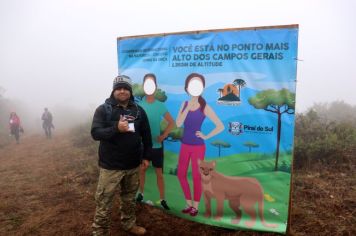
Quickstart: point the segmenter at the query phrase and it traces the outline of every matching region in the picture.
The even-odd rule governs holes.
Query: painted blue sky
[[[153,37],[133,38],[118,40],[118,56],[119,70],[134,79],[135,83],[141,84],[145,73],[156,73],[158,86],[166,92],[167,97],[166,106],[173,117],[177,117],[178,111],[183,101],[190,100],[184,89],[185,77],[190,73],[197,72],[205,76],[206,82],[203,97],[225,126],[225,131],[206,141],[207,151],[207,157],[217,157],[216,147],[209,144],[215,140],[223,140],[231,144],[231,148],[224,150],[223,155],[246,152],[246,147],[242,146],[244,142],[254,142],[259,144],[259,148],[253,151],[264,153],[273,153],[276,147],[277,121],[277,116],[273,113],[258,109],[249,104],[248,99],[263,90],[270,89],[280,90],[285,87],[293,93],[295,92],[295,85],[298,29],[294,28],[273,29],[215,32],[200,34],[184,34]],[[201,50],[201,45],[204,50],[204,59],[208,53],[210,59],[196,61],[201,62],[210,61],[214,53],[222,53],[247,52],[249,56],[257,52],[282,53],[284,59],[276,60],[255,60],[251,58],[244,60],[225,60],[222,67],[193,67],[187,66],[175,68],[171,59],[163,62],[157,61],[145,61],[146,58],[153,58],[151,50],[165,51],[164,58],[172,58],[172,55],[193,55],[197,53],[195,47]],[[241,103],[236,106],[218,105],[217,100],[220,96],[217,90],[232,82],[237,78],[242,79],[246,82],[246,86],[241,89]],[[293,141],[294,115],[283,115],[282,122],[281,151],[291,150]],[[260,132],[243,128],[244,132],[239,135],[235,135],[229,132],[229,122],[240,122],[245,127],[268,127],[272,132]],[[207,134],[214,128],[214,124],[207,118],[202,125],[202,132]],[[233,44],[237,49],[239,45],[260,45],[260,49],[238,50],[233,50]],[[171,151],[178,152],[180,144],[167,142],[166,148]],[[287,45],[285,49],[271,50],[266,50],[266,44],[273,45]],[[221,51],[217,50],[218,45],[228,45],[228,50]],[[182,47],[189,52],[175,53],[177,47]]]
[[[193,34],[179,35],[170,35],[163,37],[138,38],[118,40],[118,61],[121,73],[129,75],[133,79],[135,83],[142,83],[143,76],[147,73],[155,73],[157,77],[159,87],[171,94],[185,94],[183,87],[186,76],[192,72],[196,72],[204,74],[207,88],[218,83],[231,83],[234,79],[239,78],[246,81],[248,87],[258,90],[267,89],[276,89],[287,88],[293,92],[295,91],[297,45],[297,38],[298,30],[294,28],[292,29],[269,29],[256,31],[250,30],[204,33],[200,35]],[[233,53],[248,53],[249,56],[255,53],[283,53],[283,60],[254,60],[250,58],[246,60],[237,60],[223,61],[224,66],[220,67],[171,67],[172,61],[168,60],[165,62],[145,62],[143,57],[128,57],[128,51],[149,49],[154,48],[166,48],[167,58],[172,58],[172,54],[176,55],[185,54],[193,55],[200,53],[194,51],[195,46],[208,45],[213,46],[213,51],[203,52],[210,54],[210,59],[212,54]],[[232,49],[232,45],[246,45],[259,44],[264,46],[271,43],[273,44],[288,43],[288,50],[242,50]],[[174,48],[191,46],[194,52],[180,53],[174,53]],[[217,51],[218,45],[225,45],[229,45],[230,49],[226,51]],[[210,60],[195,60],[197,62],[205,62]],[[145,52],[137,52],[138,55]],[[185,61],[188,63],[194,60]]]

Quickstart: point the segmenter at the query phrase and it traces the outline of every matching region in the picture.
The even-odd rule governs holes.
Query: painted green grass
[[[253,229],[261,231],[271,231],[285,233],[288,212],[290,179],[290,174],[282,171],[273,171],[275,162],[274,155],[252,153],[227,156],[222,158],[215,159],[217,166],[217,171],[229,176],[243,176],[256,178],[261,184],[265,193],[272,197],[264,200],[264,216],[267,223],[278,223],[278,228],[266,228],[260,222],[260,218],[257,216],[257,221]],[[185,206],[185,202],[183,193],[176,175],[169,174],[177,165],[177,154],[169,152],[165,152],[164,169],[164,174],[166,191],[166,199],[171,209],[168,213],[171,213],[184,218],[207,224],[234,229],[241,229],[250,230],[244,224],[249,218],[242,209],[242,218],[239,224],[231,224],[231,220],[235,215],[228,205],[228,200],[224,204],[224,216],[222,220],[217,221],[212,218],[208,219],[202,216],[205,211],[205,205],[202,197],[199,207],[199,215],[195,217],[183,214],[180,212]],[[150,200],[156,204],[159,208],[159,195],[156,183],[156,177],[153,168],[149,168],[146,176],[145,195],[144,200]],[[291,155],[281,155],[279,163],[283,161],[288,165],[291,163]],[[214,198],[212,201],[212,213],[214,217],[216,207],[216,202]],[[191,174],[189,170],[188,175],[188,179],[192,190],[193,187],[191,179]],[[274,209],[279,213],[272,213],[270,209]],[[205,161],[212,161],[208,157]]]

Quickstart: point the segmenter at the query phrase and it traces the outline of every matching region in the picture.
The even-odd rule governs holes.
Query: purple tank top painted
[[[182,140],[182,143],[190,145],[200,145],[204,144],[204,140],[196,136],[196,131],[200,131],[201,129],[202,124],[205,118],[205,114],[202,112],[200,108],[196,109],[198,110],[193,111],[189,111],[184,122],[184,132]],[[187,104],[187,102],[186,102],[183,110],[184,110]]]

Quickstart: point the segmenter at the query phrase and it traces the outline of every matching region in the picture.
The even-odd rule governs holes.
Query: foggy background
[[[104,101],[111,91],[113,78],[117,75],[117,57],[116,38],[124,36],[198,30],[280,25],[299,24],[299,37],[296,111],[301,113],[316,102],[328,102],[339,100],[355,105],[356,97],[355,86],[355,73],[356,37],[355,17],[356,2],[351,0],[325,1],[287,1],[279,0],[265,1],[261,0],[239,1],[222,0],[218,1],[203,0],[199,1],[163,1],[156,0],[146,1],[132,0],[128,1],[56,0],[0,0],[0,80],[1,112],[0,123],[7,125],[9,111],[16,111],[20,116],[26,130],[41,131],[41,116],[44,107],[48,107],[54,117],[54,125],[58,128],[73,126],[81,122],[86,122],[92,117],[94,109]]]

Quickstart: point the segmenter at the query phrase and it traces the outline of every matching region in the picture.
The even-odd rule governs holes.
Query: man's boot
[[[146,229],[140,226],[134,225],[136,226],[133,226],[130,230],[129,228],[128,232],[133,234],[136,235],[144,235],[146,233]]]

